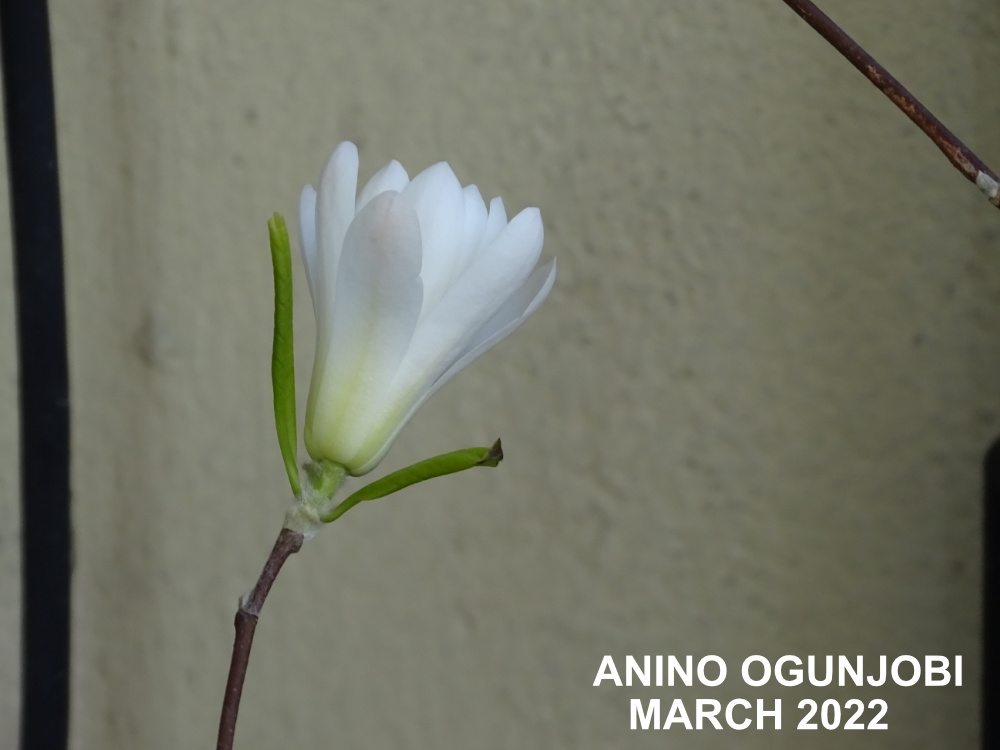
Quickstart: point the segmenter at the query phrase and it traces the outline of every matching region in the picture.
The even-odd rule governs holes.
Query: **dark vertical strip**
[[[21,451],[23,600],[21,746],[26,750],[62,750],[67,744],[69,697],[70,535],[69,512],[69,426],[67,349],[53,85],[47,7],[44,0],[0,0],[0,26],[9,184],[14,251],[19,364]]]
[[[986,749],[1000,747],[1000,653],[1000,438],[990,447],[985,460],[985,482],[983,520],[983,629],[982,633],[983,667],[981,715],[982,719],[982,747]]]

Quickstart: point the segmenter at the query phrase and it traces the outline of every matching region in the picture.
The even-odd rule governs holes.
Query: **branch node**
[[[990,175],[983,171],[979,171],[976,176],[976,185],[986,196],[992,200],[997,198],[1000,193],[1000,183]]]

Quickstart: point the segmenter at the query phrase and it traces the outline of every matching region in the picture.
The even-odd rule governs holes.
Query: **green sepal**
[[[284,219],[279,213],[275,213],[268,222],[274,281],[274,326],[271,368],[275,423],[279,445],[292,491],[297,498],[300,494],[301,488],[297,462],[297,438],[294,359],[293,314],[293,296],[290,243]]]
[[[335,520],[352,507],[360,502],[381,498],[412,485],[426,480],[480,466],[496,467],[503,458],[501,443],[499,439],[490,448],[479,447],[460,450],[429,458],[400,470],[393,472],[355,492],[335,507],[320,516],[323,522],[328,523]]]

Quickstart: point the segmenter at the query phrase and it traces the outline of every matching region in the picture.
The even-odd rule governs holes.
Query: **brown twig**
[[[915,123],[939,148],[954,166],[986,194],[992,204],[1000,208],[1000,180],[996,174],[883,67],[836,24],[809,0],[783,0],[791,8],[845,57]]]
[[[239,706],[251,648],[259,613],[274,581],[284,563],[290,555],[300,550],[304,540],[303,534],[284,528],[280,532],[262,572],[253,590],[242,598],[235,619],[235,636],[231,661],[221,715],[217,744],[217,750],[232,750]]]

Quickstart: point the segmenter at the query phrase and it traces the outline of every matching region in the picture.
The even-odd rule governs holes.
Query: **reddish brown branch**
[[[910,118],[939,148],[954,166],[983,191],[994,205],[1000,208],[1000,193],[998,176],[883,67],[836,24],[809,0],[783,0],[803,19],[846,58]]]
[[[258,616],[270,589],[281,568],[288,557],[300,549],[304,540],[302,534],[283,528],[278,537],[261,574],[252,591],[243,597],[235,617],[235,636],[230,667],[221,715],[217,744],[217,750],[232,750],[239,706]]]

